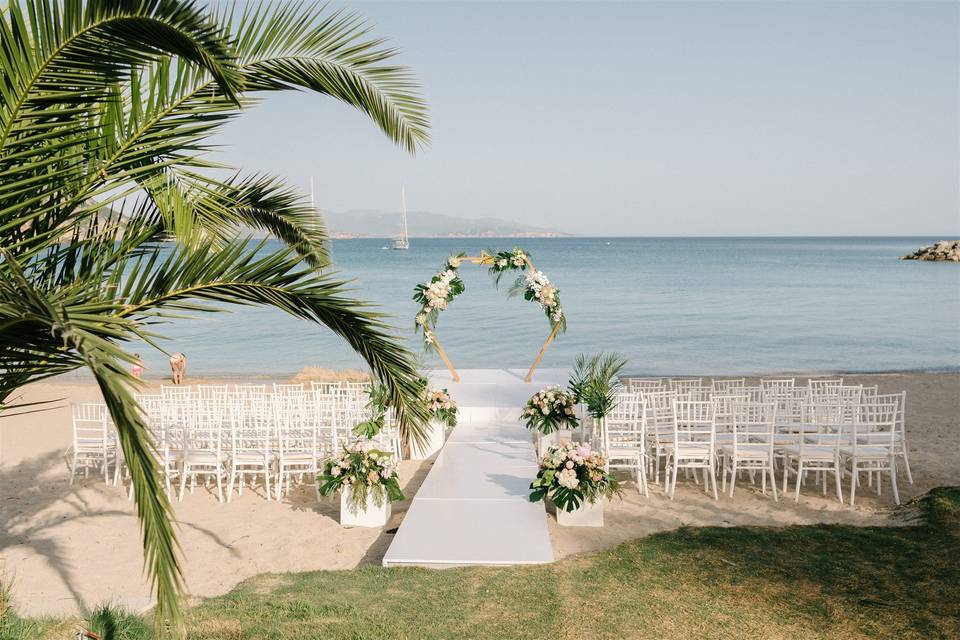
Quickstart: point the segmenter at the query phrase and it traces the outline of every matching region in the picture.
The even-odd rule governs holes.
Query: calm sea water
[[[399,334],[421,355],[421,342],[413,333],[412,288],[436,272],[447,256],[462,250],[474,255],[482,249],[509,249],[518,243],[531,253],[536,264],[558,285],[570,328],[551,345],[542,366],[566,367],[582,352],[617,351],[629,358],[629,371],[661,375],[757,373],[788,371],[875,371],[925,369],[960,369],[960,265],[901,261],[896,258],[938,238],[565,238],[557,239],[413,239],[409,252],[384,250],[385,240],[355,240],[334,242],[335,267],[354,281],[355,296],[380,304]],[[190,374],[289,375],[308,365],[336,368],[363,364],[332,332],[271,310],[239,308],[228,314],[212,314],[162,327],[165,348],[187,354]],[[507,281],[497,290],[483,267],[466,265],[460,269],[468,290],[441,315],[437,333],[456,367],[526,367],[533,360],[550,328],[536,305],[506,296]],[[166,356],[142,347],[149,375],[167,374]],[[442,366],[435,355],[423,355],[424,365]]]

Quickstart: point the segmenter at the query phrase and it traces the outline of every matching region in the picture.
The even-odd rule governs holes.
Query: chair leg
[[[909,484],[914,484],[914,483],[909,462],[906,443],[904,442],[902,446],[902,452],[901,454],[904,461],[904,467]]]
[[[187,480],[187,476],[189,467],[188,463],[184,462],[181,467],[180,487],[179,489],[178,502],[182,502],[182,499],[185,491]]]
[[[803,474],[803,467],[802,458],[798,460],[797,475],[795,489],[795,502],[799,502],[800,488],[801,483]]]
[[[70,466],[70,479],[69,484],[72,486],[74,482],[76,472],[78,456],[75,451],[72,457],[72,462]]]
[[[839,461],[835,461],[834,471],[835,475],[836,485],[836,489],[837,497],[840,503],[843,504],[842,481],[842,469]]]
[[[890,466],[891,488],[894,496],[895,504],[899,506],[901,502],[898,489],[896,474],[896,456],[891,456],[890,461]]]
[[[226,502],[229,503],[231,502],[236,474],[236,465],[232,461],[231,466],[230,475],[228,480],[227,489],[227,493]]]
[[[218,502],[223,503],[224,501],[224,497],[222,485],[223,467],[218,463],[216,467],[216,476],[217,494]]]
[[[773,497],[774,501],[778,502],[777,488],[776,483],[774,464],[772,459],[769,466],[766,470],[766,473],[768,473],[770,478],[770,484]]]
[[[856,487],[858,483],[859,479],[859,474],[856,460],[855,458],[851,460],[851,475],[850,498],[850,505],[854,507],[855,501],[855,497]]]
[[[729,495],[732,499],[734,496],[736,479],[737,477],[736,470],[737,472],[736,463],[732,462],[729,467],[730,482]]]
[[[710,461],[709,468],[710,479],[714,500],[718,500],[717,484],[716,479],[715,470],[715,466],[712,461]]]
[[[672,501],[674,498],[677,478],[678,472],[678,460],[674,457],[673,462],[672,471],[670,479],[670,497]]]

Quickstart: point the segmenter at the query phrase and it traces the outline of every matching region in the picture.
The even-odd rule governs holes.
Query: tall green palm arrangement
[[[183,583],[168,501],[153,460],[153,445],[134,397],[137,382],[126,372],[133,358],[124,345],[135,339],[156,343],[158,326],[175,318],[220,310],[225,305],[266,305],[326,327],[343,337],[366,361],[384,388],[406,438],[422,439],[427,415],[418,399],[419,385],[415,363],[377,312],[354,298],[330,270],[323,221],[304,198],[275,177],[227,171],[208,156],[209,138],[223,124],[271,91],[306,90],[328,95],[365,112],[390,139],[412,153],[427,140],[427,111],[409,71],[392,63],[396,53],[371,36],[356,16],[307,4],[258,4],[237,13],[232,9],[207,9],[185,0],[26,0],[9,4],[0,15],[0,325],[0,405],[21,385],[82,367],[91,371],[110,411],[131,476],[142,530],[146,566],[157,596],[157,621],[179,622]],[[253,228],[283,240],[284,248],[274,251],[247,238]]]

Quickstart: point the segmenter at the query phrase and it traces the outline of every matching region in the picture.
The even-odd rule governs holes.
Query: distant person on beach
[[[135,361],[131,368],[131,374],[136,378],[141,378],[143,373],[144,367],[141,357],[139,353],[134,354]]]
[[[186,366],[187,360],[184,354],[177,352],[170,357],[170,363],[172,374],[172,382],[175,384],[182,384],[185,376]]]

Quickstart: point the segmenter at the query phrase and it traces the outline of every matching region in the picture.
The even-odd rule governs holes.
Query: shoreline
[[[885,376],[960,373],[960,365],[953,367],[934,367],[900,368],[884,370],[835,369],[831,370],[790,371],[710,373],[673,373],[669,374],[638,371],[624,371],[620,377],[655,378],[745,378],[751,379],[782,377],[808,378],[834,376]],[[203,372],[186,378],[186,384],[204,384],[208,382],[241,380],[288,381],[299,378],[303,380],[339,380],[346,376],[354,379],[359,375],[369,375],[366,370],[358,368],[328,369],[316,367],[306,367],[297,372],[259,373]],[[92,383],[94,378],[86,371],[81,369],[76,371],[63,373],[53,378],[29,384],[41,384],[54,381]],[[144,375],[141,379],[149,385],[171,382],[168,375]],[[464,366],[457,369],[527,369],[529,363],[514,366],[492,367],[476,367]],[[424,367],[423,372],[444,371],[444,367]],[[330,373],[311,373],[312,368]]]

